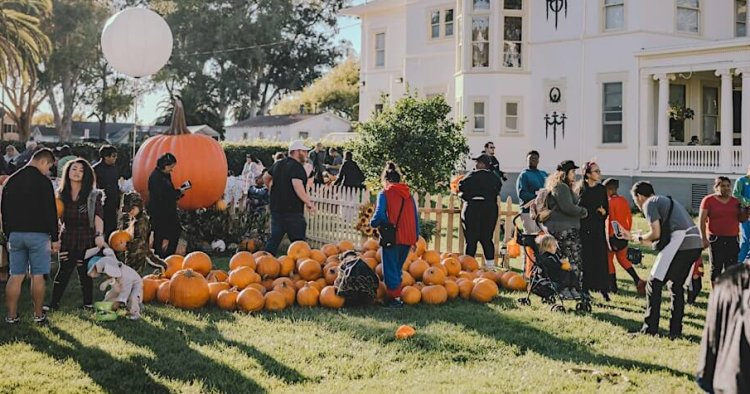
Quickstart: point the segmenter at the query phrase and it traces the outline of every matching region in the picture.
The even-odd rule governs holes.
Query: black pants
[[[474,257],[477,250],[477,243],[481,243],[486,260],[495,260],[495,249],[493,241],[493,236],[498,217],[498,207],[494,199],[490,201],[473,201],[465,204],[462,211],[462,228],[466,239],[465,254]]]
[[[677,252],[666,274],[664,281],[658,280],[652,277],[647,282],[646,290],[647,300],[647,304],[645,314],[644,324],[641,331],[650,334],[657,334],[660,317],[660,309],[662,297],[661,292],[666,283],[671,296],[671,314],[669,331],[670,335],[681,335],[685,301],[684,290],[684,285],[694,263],[701,253],[701,249],[691,249]]]
[[[67,251],[67,256],[59,259],[58,270],[54,279],[52,298],[50,303],[50,307],[57,308],[68,284],[73,271],[77,269],[83,296],[83,305],[93,305],[93,279],[87,275],[87,267],[83,259],[86,251]]]
[[[269,239],[265,246],[265,250],[275,256],[279,245],[284,236],[286,234],[292,243],[299,240],[305,240],[306,236],[306,221],[303,213],[293,213],[275,212],[271,211],[271,234]]]
[[[179,224],[179,220],[174,221],[154,223],[153,229],[154,233],[153,249],[155,254],[163,259],[175,253],[181,232],[181,228]],[[163,249],[162,245],[164,240],[168,241],[167,247]]]
[[[723,271],[738,263],[739,245],[738,238],[730,236],[711,237],[710,248],[711,276],[712,284],[720,276]]]
[[[105,240],[108,240],[111,233],[117,229],[118,223],[118,211],[119,200],[117,204],[113,203],[108,205],[106,203],[104,206],[104,232]]]

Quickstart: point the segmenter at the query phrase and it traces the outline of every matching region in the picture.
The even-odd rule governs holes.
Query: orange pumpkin
[[[278,311],[283,310],[286,306],[286,297],[281,292],[275,291],[269,291],[264,295],[265,303],[265,309],[269,311]]]
[[[509,287],[509,283],[510,279],[518,275],[517,273],[510,271],[503,273],[500,275],[500,279],[499,281],[501,286],[504,288],[508,289]]]
[[[182,269],[182,265],[183,263],[184,257],[179,255],[170,255],[165,260],[166,265],[167,263],[167,268],[163,274],[166,278],[170,278],[178,271]]]
[[[227,290],[231,287],[230,284],[223,282],[215,282],[213,283],[208,283],[209,291],[210,296],[209,301],[210,304],[216,304],[219,293],[224,290]]]
[[[256,266],[256,262],[255,259],[251,253],[247,251],[242,251],[235,254],[231,259],[229,263],[229,270],[235,270],[241,266],[245,266],[255,270]]]
[[[445,279],[446,275],[442,270],[436,267],[431,267],[424,271],[423,276],[423,282],[427,285],[442,285],[445,283]]]
[[[426,240],[422,237],[420,236],[415,246],[415,256],[420,257],[425,253],[427,246]]]
[[[377,240],[370,238],[365,241],[362,245],[362,251],[372,251],[376,252],[379,247],[379,243]]]
[[[463,255],[459,257],[459,261],[461,264],[463,270],[471,272],[475,271],[479,269],[479,265],[475,258],[467,255]]]
[[[206,278],[208,282],[226,282],[228,278],[228,273],[222,270],[214,270],[210,271]]]
[[[226,186],[228,167],[226,157],[222,146],[211,137],[197,133],[193,134],[187,129],[183,105],[179,100],[175,100],[175,109],[170,127],[163,134],[159,134],[148,139],[141,145],[133,160],[132,170],[134,188],[148,201],[148,180],[156,165],[158,158],[167,153],[173,154],[177,158],[177,163],[171,175],[173,186],[178,187],[189,180],[193,187],[186,191],[183,197],[178,200],[179,207],[184,210],[193,210],[210,207],[223,196]]]
[[[396,339],[406,339],[412,337],[416,333],[415,329],[407,325],[401,325],[396,331],[395,335]]]
[[[310,257],[312,251],[308,243],[304,241],[296,241],[291,243],[289,247],[287,252],[287,256],[291,257],[293,260],[297,261],[297,260]]]
[[[448,295],[445,287],[437,285],[433,285],[431,286],[426,286],[421,290],[422,296],[422,301],[428,304],[441,304],[447,301]]]
[[[441,260],[438,252],[432,250],[427,250],[429,251],[425,251],[421,258],[426,261],[430,266],[434,266],[439,265]]]
[[[169,303],[170,295],[170,288],[171,282],[169,281],[165,281],[160,284],[160,285],[157,291],[157,296],[156,296],[158,301],[164,304],[168,304]]]
[[[320,294],[319,290],[315,287],[309,284],[305,284],[305,286],[298,290],[297,295],[297,302],[300,306],[307,307],[313,307],[318,305]]]
[[[127,248],[127,243],[132,241],[132,235],[128,232],[124,230],[118,230],[111,233],[108,242],[109,246],[115,251],[120,252],[124,252]]]
[[[327,257],[322,251],[315,249],[316,250],[311,250],[311,252],[309,258],[316,261],[321,265],[325,264]]]
[[[294,281],[294,288],[298,290],[302,288],[309,283],[306,281],[301,279]],[[309,282],[310,283],[315,283],[313,282]]]
[[[273,284],[273,279],[269,278],[265,279],[264,279],[260,282],[261,286],[262,284],[266,290],[269,291],[273,290],[274,285]]]
[[[464,175],[460,174],[453,177],[450,182],[450,189],[453,194],[458,194],[459,191],[458,188],[460,181],[464,179]]]
[[[333,285],[333,284],[338,276],[339,269],[338,266],[328,264],[324,270],[324,277],[326,281],[327,285]]]
[[[339,253],[339,248],[335,245],[331,244],[327,244],[322,246],[320,250],[327,256],[325,257],[337,256]]]
[[[285,305],[290,306],[294,304],[296,297],[296,290],[292,284],[285,282],[280,283],[274,286],[273,291],[276,291],[284,295],[285,301]]]
[[[256,252],[258,248],[261,243],[258,241],[259,240],[246,238],[246,239],[241,240],[237,248],[241,251],[247,251],[251,253],[252,253]]]
[[[270,256],[263,256],[256,259],[256,271],[263,279],[270,278],[274,278],[278,277],[281,268],[280,264],[274,257]]]
[[[321,277],[322,271],[321,265],[316,261],[311,259],[307,259],[298,264],[298,271],[301,278],[307,281],[316,280]]]
[[[226,201],[222,199],[221,199],[217,201],[214,206],[218,211],[225,211],[228,207],[228,205]]]
[[[252,283],[260,282],[260,276],[247,266],[242,266],[230,272],[227,280],[230,285],[237,288],[241,290],[245,288]]]
[[[383,271],[383,264],[381,263],[376,266],[375,271],[376,275],[382,280],[384,276]]]
[[[527,288],[527,284],[525,280],[519,275],[517,275],[513,277],[508,281],[507,289],[515,291],[519,291],[526,290]]]
[[[265,297],[261,292],[254,288],[246,288],[239,293],[236,300],[236,304],[238,309],[244,312],[255,312],[259,311],[263,309],[265,305]],[[283,296],[277,293],[281,298],[283,303]]]
[[[406,271],[402,271],[402,280],[401,284],[402,288],[407,286],[411,286],[415,283],[415,279]]]
[[[161,284],[163,280],[160,276],[148,275],[143,278],[143,302],[146,303],[153,301],[156,297],[158,289]]]
[[[402,288],[401,298],[404,303],[410,305],[418,304],[421,300],[422,295],[420,291],[416,288],[411,286],[407,286]]]
[[[467,300],[471,298],[471,293],[473,289],[474,285],[472,281],[468,279],[458,279],[456,282],[459,288],[459,296],[463,299]]]
[[[374,271],[376,268],[378,264],[377,260],[374,258],[368,258],[362,258],[362,260]]]
[[[387,289],[384,283],[385,282],[379,281],[378,290],[377,288],[376,295],[376,300],[380,300],[384,299],[387,294]]]
[[[484,303],[489,302],[498,294],[498,288],[496,284],[491,280],[483,278],[478,278],[480,279],[475,280],[474,286],[471,293],[471,298],[475,301]]]
[[[273,257],[269,252],[261,250],[253,253],[253,256],[256,260],[261,257],[265,256],[269,256]]]
[[[408,270],[411,276],[416,280],[422,280],[423,274],[430,267],[428,263],[423,260],[414,260],[410,265]]]
[[[319,292],[323,290],[327,285],[326,283],[322,283],[318,281],[308,281],[307,283],[316,288],[320,291]]]
[[[237,299],[239,295],[239,291],[235,288],[230,288],[232,289],[223,290],[218,293],[216,301],[216,305],[223,310],[232,311],[236,310],[237,306]]]
[[[326,263],[334,263],[337,265],[341,264],[340,263],[339,257],[337,255],[335,256],[331,256],[326,259]]]
[[[332,286],[325,286],[320,293],[319,301],[322,306],[333,309],[338,309],[344,306],[345,300],[344,298],[336,294],[336,289]]]
[[[212,263],[210,257],[205,253],[200,251],[196,251],[191,253],[186,256],[183,261],[183,269],[191,269],[196,272],[200,273],[204,277],[208,275],[212,267]]]
[[[516,258],[520,256],[521,252],[521,248],[520,246],[515,239],[511,239],[506,243],[507,253],[510,258]]]
[[[283,283],[284,284],[289,287],[294,287],[294,283],[293,283],[292,279],[291,279],[287,277],[282,277],[275,279],[273,282],[273,286],[275,287]]]
[[[342,253],[348,251],[354,250],[355,248],[354,244],[350,241],[346,240],[342,240],[337,244],[340,253]]]
[[[208,282],[201,274],[190,269],[184,269],[176,273],[170,281],[170,294],[169,299],[171,304],[179,308],[186,309],[195,309],[203,307],[209,302],[210,296],[210,292]]]
[[[55,199],[57,216],[59,218],[57,219],[62,218],[64,211],[64,204],[62,200],[59,197]]]
[[[460,291],[459,287],[457,283],[451,280],[446,280],[444,284],[444,286],[446,290],[448,295],[448,299],[450,300],[454,299],[458,297],[460,293]]]
[[[448,276],[458,276],[462,268],[460,262],[456,259],[452,257],[448,257],[442,260],[441,264],[446,270]]]
[[[278,259],[280,267],[279,275],[287,277],[293,273],[295,266],[295,261],[291,257],[283,256]]]
[[[252,288],[258,290],[261,294],[265,294],[267,291],[267,289],[260,283],[251,283],[245,288],[247,289]]]

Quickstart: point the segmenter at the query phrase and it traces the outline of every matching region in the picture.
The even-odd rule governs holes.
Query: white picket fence
[[[315,214],[306,213],[307,223],[307,238],[313,245],[318,246],[327,243],[335,243],[341,240],[349,240],[357,244],[366,239],[355,227],[361,205],[374,200],[368,190],[320,185],[315,185],[310,191],[310,197],[317,210]],[[461,199],[454,195],[445,196],[426,194],[422,200],[419,195],[415,195],[417,201],[421,203],[419,207],[420,218],[436,221],[435,232],[429,248],[443,252],[464,253],[465,240],[461,225]],[[509,196],[504,202],[498,198],[499,218],[494,236],[497,253],[501,253],[501,247],[512,237],[513,219],[518,212],[514,210],[512,201]]]

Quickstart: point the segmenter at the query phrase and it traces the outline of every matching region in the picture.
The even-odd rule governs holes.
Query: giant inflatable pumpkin
[[[133,161],[133,181],[135,189],[147,200],[148,196],[148,178],[155,168],[158,158],[166,153],[171,153],[177,158],[177,164],[172,174],[172,181],[176,189],[188,179],[193,185],[178,202],[180,208],[186,210],[194,210],[213,206],[223,195],[226,183],[228,168],[226,156],[220,144],[209,136],[198,134],[193,134],[187,129],[183,105],[177,98],[174,105],[175,109],[170,127],[162,134],[147,139],[140,147]]]

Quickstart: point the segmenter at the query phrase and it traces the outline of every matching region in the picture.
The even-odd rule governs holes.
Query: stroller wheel
[[[583,306],[584,313],[585,312],[589,313],[592,312],[592,308],[591,304],[587,302]]]
[[[584,307],[584,304],[580,302],[579,301],[576,305],[576,311],[583,311]]]
[[[565,308],[563,305],[557,304],[555,304],[551,306],[550,310],[553,312],[565,312]]]
[[[517,302],[522,305],[527,305],[525,306],[531,305],[531,301],[530,298],[520,298],[516,300],[518,301]]]

